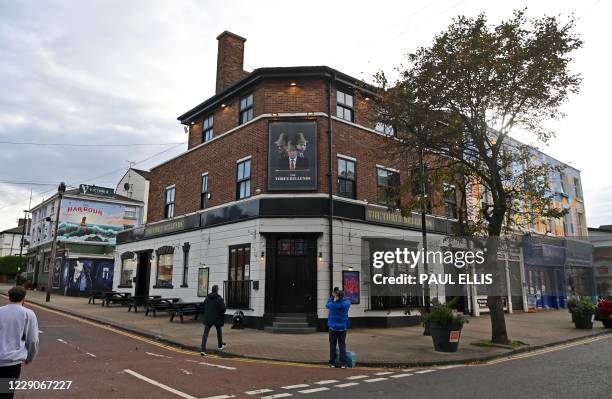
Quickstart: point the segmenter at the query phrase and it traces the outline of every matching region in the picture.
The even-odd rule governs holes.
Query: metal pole
[[[54,230],[52,246],[51,257],[50,263],[48,271],[48,278],[46,290],[46,302],[50,302],[53,272],[57,250],[57,234],[59,222],[61,205],[63,195],[66,190],[66,185],[62,181],[58,187],[58,201],[56,213]]]

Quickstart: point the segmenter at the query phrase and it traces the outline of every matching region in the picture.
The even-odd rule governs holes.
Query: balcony
[[[230,281],[224,281],[224,293],[227,309],[250,309],[251,285],[251,280],[234,280]]]

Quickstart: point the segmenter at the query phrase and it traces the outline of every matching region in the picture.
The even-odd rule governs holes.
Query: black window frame
[[[165,219],[174,218],[175,203],[176,191],[176,187],[177,186],[174,185],[166,187],[165,192],[165,196],[164,217]],[[169,192],[173,192],[171,202],[169,202],[169,198],[168,196]]]
[[[251,244],[250,243],[246,244],[241,244],[229,246],[228,273],[228,281],[245,281],[250,279],[250,271],[251,249]],[[238,260],[238,252],[243,251],[242,258],[245,262],[241,265],[237,264]],[[236,278],[239,277],[238,270],[241,269],[240,278]],[[234,258],[233,254],[237,255]]]
[[[206,172],[201,174],[201,183],[200,204],[200,209],[205,209],[207,205],[208,195],[209,191],[208,190],[208,172]]]
[[[353,159],[339,155],[337,155],[337,195],[341,197],[353,199],[357,199],[357,176],[357,161]],[[351,178],[348,174],[348,166],[350,162],[353,166],[353,173]],[[350,184],[352,187],[352,194],[347,190],[342,189],[343,185],[345,188]],[[341,166],[341,162],[345,163],[344,171],[345,175],[342,175]]]
[[[449,218],[456,219],[458,218],[457,200],[456,197],[457,193],[456,186],[448,183],[443,183],[443,196],[444,200],[445,216]],[[449,193],[453,193],[450,196]]]
[[[377,198],[377,203],[381,205],[390,206],[394,205],[394,206],[398,207],[400,203],[399,193],[400,183],[400,175],[399,171],[387,168],[380,166],[376,166],[376,176]],[[397,180],[397,186],[395,187],[388,185],[380,185],[380,172],[383,171],[389,174],[385,177],[389,179],[393,176],[397,176],[393,180]],[[384,199],[382,199],[381,192],[385,192]]]
[[[251,183],[252,163],[250,157],[237,162],[236,185],[236,199],[239,200],[251,197]],[[241,165],[245,165],[247,162],[249,166],[248,168],[249,172],[247,177],[243,171],[243,175],[244,176],[240,177],[240,170]],[[245,192],[246,195],[242,196],[242,186],[246,187]]]
[[[336,117],[346,121],[354,122],[355,118],[355,101],[354,94],[340,89],[336,89]],[[346,96],[350,96],[351,104],[349,105],[346,99]],[[350,112],[350,117],[348,120],[346,117],[346,112]],[[338,112],[342,109],[342,113]],[[339,95],[342,94],[342,97]]]
[[[214,138],[214,114],[210,114],[210,115],[204,118],[203,117],[202,126],[202,143],[208,142]]]
[[[239,125],[244,124],[254,119],[254,110],[253,112],[254,97],[253,92],[240,97],[239,102]],[[250,103],[248,102],[250,98]]]

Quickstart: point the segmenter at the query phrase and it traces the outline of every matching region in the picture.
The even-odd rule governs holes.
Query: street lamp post
[[[58,187],[58,201],[55,219],[54,231],[52,245],[51,258],[49,267],[48,272],[48,280],[46,290],[46,302],[50,301],[51,294],[51,290],[53,274],[53,270],[55,266],[55,259],[57,251],[57,242],[58,244],[57,236],[62,198],[66,190],[66,185],[62,181]]]

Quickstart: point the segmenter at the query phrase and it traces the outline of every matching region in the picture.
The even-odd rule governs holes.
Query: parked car
[[[596,315],[596,319],[602,322],[606,328],[612,328],[612,296],[608,296],[600,299],[597,305]]]

